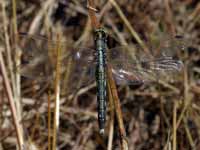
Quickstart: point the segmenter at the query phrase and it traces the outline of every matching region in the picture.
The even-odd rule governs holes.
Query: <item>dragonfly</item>
[[[108,64],[111,69],[114,79],[117,85],[131,85],[147,83],[152,81],[156,81],[159,79],[166,79],[168,76],[173,75],[181,71],[183,65],[182,61],[176,58],[174,53],[184,48],[183,44],[179,38],[168,41],[166,45],[160,47],[156,54],[152,53],[147,55],[140,47],[136,46],[132,47],[128,46],[122,46],[108,49],[107,40],[108,35],[104,28],[95,29],[94,38],[95,48],[81,47],[76,48],[64,41],[60,42],[62,52],[60,61],[61,63],[61,90],[67,95],[84,87],[96,82],[97,91],[98,115],[99,132],[103,134],[106,120],[106,102],[108,97],[107,94],[107,82],[106,69]],[[22,63],[20,67],[20,72],[22,76],[35,79],[39,81],[51,81],[55,73],[56,59],[55,49],[58,44],[58,40],[50,40],[44,36],[36,35],[30,35],[22,33],[20,35],[22,55]]]

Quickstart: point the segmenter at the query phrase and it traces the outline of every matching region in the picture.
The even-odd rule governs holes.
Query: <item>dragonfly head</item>
[[[95,41],[99,39],[102,39],[106,41],[107,39],[107,34],[104,28],[99,28],[95,30]]]

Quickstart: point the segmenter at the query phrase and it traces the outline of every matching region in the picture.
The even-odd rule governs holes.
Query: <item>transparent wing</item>
[[[169,35],[166,35],[159,38],[160,40],[161,38],[161,42],[154,46],[152,46],[153,50],[153,52],[152,50],[154,56],[158,56],[163,55],[167,56],[176,57],[182,52],[180,51],[184,51],[186,48],[188,44],[188,41],[182,36],[178,35],[173,37]]]
[[[20,34],[20,39],[21,43],[20,47],[22,51],[22,63],[20,67],[20,72],[22,76],[34,79],[38,81],[45,81],[52,82],[54,78],[55,71],[56,65],[56,56],[58,46],[60,47],[61,51],[60,59],[61,77],[61,88],[64,93],[68,93],[90,84],[95,81],[95,65],[94,50],[87,48],[76,48],[68,46],[66,42],[59,42],[55,40],[49,40],[43,36],[37,35]]]
[[[71,53],[67,58],[63,60],[62,64],[64,65],[62,68],[62,81],[61,85],[62,89],[62,94],[69,94],[78,90],[93,83],[95,83],[95,71],[96,63],[95,59],[94,50],[93,49],[83,48],[79,48],[71,51]]]
[[[30,35],[23,33],[21,34],[19,34],[20,42],[20,50],[22,51],[21,60],[20,72],[23,76],[39,80],[46,80],[52,77],[53,67],[56,65],[52,62],[51,61],[49,56],[51,52],[50,48],[51,49],[56,49],[55,45],[51,44],[51,42],[44,37],[42,36],[38,36]],[[56,59],[56,55],[54,58]]]
[[[155,57],[155,56],[151,54],[147,54],[137,45],[135,45],[131,47],[126,46],[113,48],[114,49],[109,49],[107,55],[108,62],[112,68],[112,71],[117,84],[141,84],[141,83],[153,81],[161,79],[161,80],[165,80],[168,78],[172,79],[181,69],[183,65],[183,63],[179,60],[169,55],[166,55],[160,54]]]

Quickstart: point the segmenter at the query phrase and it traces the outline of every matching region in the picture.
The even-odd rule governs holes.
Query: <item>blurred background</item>
[[[127,0],[94,1],[97,10],[96,15],[101,24],[109,34],[108,47],[110,48],[122,45],[133,45],[138,43],[138,39],[147,47],[152,49],[161,46],[171,41],[172,45],[167,46],[184,64],[183,70],[177,75],[175,80],[171,81],[168,80],[160,83],[156,82],[134,86],[118,86],[118,93],[121,104],[125,129],[126,129],[128,146],[130,150],[170,150],[168,149],[189,150],[200,149],[200,108],[199,104],[200,100],[200,2],[196,0],[139,0],[135,1]],[[87,1],[83,0],[29,0],[31,1],[23,0],[18,1],[12,0],[1,0],[0,5],[0,51],[3,55],[4,60],[16,107],[16,116],[20,121],[21,131],[27,149],[39,149],[43,150],[48,148],[48,98],[52,100],[51,112],[53,109],[54,91],[50,83],[54,81],[50,77],[48,81],[41,81],[37,80],[37,73],[30,73],[35,77],[29,78],[21,78],[17,70],[20,62],[18,49],[22,48],[23,40],[31,37],[25,36],[21,39],[18,33],[25,33],[28,35],[41,35],[48,38],[41,39],[41,37],[33,36],[35,41],[42,42],[43,50],[48,49],[48,39],[56,39],[59,34],[62,45],[65,45],[94,48],[94,34],[88,14]],[[74,95],[67,96],[61,93],[60,106],[60,125],[57,137],[57,145],[59,150],[79,150],[108,149],[108,141],[110,117],[109,103],[107,110],[107,119],[104,136],[100,136],[97,118],[97,113],[96,88],[95,84],[89,84]],[[6,89],[3,85],[3,79],[0,73],[0,150],[11,150],[16,149],[17,138],[8,100],[6,93]],[[120,137],[116,120],[115,119],[113,138],[112,149],[121,149],[120,144]],[[170,39],[174,36],[178,37],[178,43]],[[70,88],[71,84],[67,84],[66,87]],[[38,55],[46,53],[42,51]],[[180,49],[183,45],[184,49]]]

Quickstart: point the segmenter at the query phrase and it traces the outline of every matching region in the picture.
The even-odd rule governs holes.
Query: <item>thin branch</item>
[[[126,133],[123,121],[122,111],[121,110],[120,103],[116,87],[114,80],[112,76],[111,68],[108,64],[107,69],[107,75],[108,79],[109,87],[111,90],[112,100],[113,98],[114,103],[115,111],[117,118],[119,128],[120,136],[121,143],[122,147],[123,150],[127,150],[128,148],[128,144],[126,138]]]
[[[94,8],[95,9],[94,5],[94,1],[92,0],[88,0],[88,7],[89,15],[91,19],[91,23],[94,29],[100,28],[100,24],[97,19],[95,15],[95,11],[92,9],[90,8]]]

